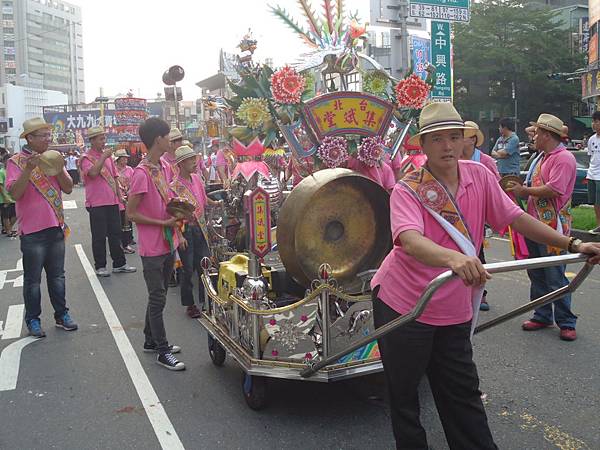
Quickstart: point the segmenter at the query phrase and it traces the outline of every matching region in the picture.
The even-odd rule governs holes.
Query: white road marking
[[[16,268],[14,269],[0,270],[0,290],[3,289],[6,283],[13,283],[13,287],[23,287],[23,274],[11,280],[7,280],[8,273],[16,272],[23,270],[22,258],[17,261]]]
[[[63,201],[63,209],[77,209],[77,205],[75,200],[67,200]]]
[[[6,322],[4,329],[0,326],[0,331],[1,339],[5,340],[8,339],[15,339],[20,337],[22,329],[23,322],[24,308],[24,304],[20,304],[16,305],[10,305],[8,311]]]
[[[16,388],[20,365],[22,349],[27,345],[40,339],[30,336],[24,338],[12,343],[5,348],[0,355],[0,391],[6,391],[13,390]]]
[[[185,449],[177,434],[139,360],[132,345],[121,324],[116,313],[99,281],[91,264],[80,244],[76,244],[75,248],[82,265],[111,332],[144,408],[162,448],[171,450]]]

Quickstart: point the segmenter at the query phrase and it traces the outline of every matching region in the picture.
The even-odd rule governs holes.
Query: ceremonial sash
[[[473,257],[477,257],[478,253],[467,225],[459,209],[452,196],[442,184],[425,168],[421,167],[405,176],[399,183],[407,187],[409,192],[414,195],[425,208],[449,235],[464,254]],[[479,309],[483,295],[484,287],[480,286],[472,289],[472,302],[473,314],[471,326],[471,337],[478,321]]]
[[[541,221],[565,236],[569,236],[572,221],[571,208],[571,199],[558,211],[555,199],[547,198],[534,197],[534,206],[539,219]],[[531,181],[532,187],[540,187],[545,185],[542,175],[541,170],[545,157],[542,157],[533,170]],[[559,255],[563,250],[557,247],[547,246],[548,253]]]
[[[104,180],[108,183],[111,189],[119,199],[119,196],[116,181],[114,177],[110,172],[106,166],[106,164],[103,164],[101,169],[100,174]],[[93,156],[88,152],[82,156],[81,161],[86,157],[94,166],[99,160]]]
[[[166,207],[169,201],[168,186],[161,166],[152,164],[149,160],[145,159],[140,162],[138,167],[140,167],[145,170],[155,186]],[[171,252],[175,250],[173,235],[173,229],[170,227],[163,227],[163,236],[168,245]]]
[[[208,237],[208,232],[205,217],[203,212],[203,208],[201,208],[192,190],[178,179],[176,179],[171,183],[171,187],[176,194],[180,197],[184,199],[194,206],[194,218],[198,226],[200,227],[204,237],[207,244],[207,246],[209,242]]]
[[[30,175],[29,181],[33,184],[36,189],[49,204],[53,210],[58,220],[60,226],[63,231],[65,238],[70,235],[70,230],[64,219],[64,213],[62,200],[59,189],[58,191],[39,167],[35,167],[32,171]],[[27,158],[24,158],[22,154],[17,154],[10,159],[23,171],[25,168]]]

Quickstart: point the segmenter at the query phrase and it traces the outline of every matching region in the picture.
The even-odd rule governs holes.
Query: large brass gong
[[[332,268],[332,274],[342,285],[355,279],[357,273],[378,267],[391,248],[389,195],[382,187],[368,178],[347,169],[325,169],[307,177],[293,189],[280,210],[277,233],[278,246],[281,259],[287,271],[297,282],[306,287],[318,276],[319,265],[327,262]]]

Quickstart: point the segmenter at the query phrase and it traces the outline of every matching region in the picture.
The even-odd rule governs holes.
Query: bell
[[[277,231],[279,254],[288,274],[304,287],[309,287],[312,281],[319,278],[319,267],[325,263],[331,265],[330,277],[334,278],[343,286],[355,282],[358,273],[378,267],[392,247],[390,225],[389,194],[379,185],[370,179],[348,169],[337,168],[320,170],[305,178],[293,189],[280,209]]]
[[[48,150],[42,153],[38,161],[38,166],[46,176],[55,176],[62,172],[65,164],[64,159],[61,153],[55,150]]]

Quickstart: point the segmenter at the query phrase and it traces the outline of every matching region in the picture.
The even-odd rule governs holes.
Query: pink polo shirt
[[[60,226],[58,219],[55,212],[48,202],[30,181],[27,186],[23,195],[20,199],[15,202],[16,214],[18,227],[20,235],[28,235],[49,228]],[[5,186],[7,190],[16,182],[23,171],[12,160],[8,160]],[[59,182],[55,176],[48,177],[51,184],[58,192],[62,200],[62,195]],[[32,153],[23,150],[20,154],[29,155]]]
[[[114,191],[105,179],[100,173],[97,177],[92,177],[88,175],[89,170],[93,167],[94,163],[86,155],[91,155],[96,161],[101,158],[102,152],[91,149],[81,157],[81,172],[84,178],[86,199],[85,204],[86,207],[98,207],[103,206],[116,205],[121,202]],[[116,167],[112,158],[107,158],[104,163],[104,167],[106,167],[113,178],[118,178],[118,173]]]
[[[557,148],[546,154],[541,161],[541,174],[543,182],[560,196],[552,200],[555,204],[555,209],[560,210],[571,198],[576,178],[576,160],[572,153],[565,148],[561,143]],[[529,195],[527,206],[527,212],[534,217],[539,218],[534,203],[534,198]]]
[[[401,167],[402,154],[397,154],[396,157],[392,160],[390,154],[386,152],[383,157],[384,162],[389,165],[392,169],[394,171],[399,170]]]
[[[196,167],[197,172],[201,175],[204,170],[206,170],[206,165],[204,159],[204,158],[200,153],[197,158]]]
[[[357,172],[371,179],[388,191],[393,189],[396,182],[392,167],[383,161],[380,166],[372,167],[367,165],[353,157],[348,160],[348,168]]]
[[[138,212],[149,218],[161,220],[166,220],[171,217],[166,211],[166,205],[154,183],[147,172],[143,167],[137,166],[134,171],[129,193],[130,197],[141,193],[142,197],[138,207]],[[138,237],[138,248],[140,256],[159,256],[171,253],[171,251],[163,233],[163,227],[155,225],[137,223]],[[173,231],[174,239],[174,245],[176,249],[179,243],[177,235]],[[170,198],[174,197],[170,191],[169,191]]]
[[[176,175],[177,176],[179,173],[179,169],[175,161],[176,161],[175,157],[166,151],[161,157],[161,164],[165,173],[166,178],[168,183],[170,184]]]
[[[371,283],[372,288],[380,286],[378,294],[380,299],[400,314],[406,314],[412,310],[423,291],[430,281],[448,269],[424,265],[413,257],[406,254],[397,239],[400,233],[409,230],[415,230],[439,245],[460,252],[459,248],[450,236],[404,185],[398,182],[393,190],[390,201],[392,236],[395,243],[392,250],[385,259]],[[484,223],[488,223],[496,230],[504,228],[523,213],[502,190],[493,174],[479,163],[468,161],[459,161],[460,178],[456,201],[474,240],[475,248],[479,249],[482,244]],[[418,321],[429,325],[442,326],[457,324],[469,321],[473,314],[471,301],[472,287],[466,287],[459,278],[447,283],[436,292]]]
[[[199,216],[204,214],[204,210],[208,200],[206,193],[204,184],[201,179],[197,174],[191,174],[191,181],[185,179],[180,175],[177,180],[191,190],[195,198],[198,203],[198,207],[195,214]]]
[[[494,175],[498,181],[502,178],[501,177],[498,171],[497,167],[496,162],[493,158],[486,154],[482,152],[480,154],[480,163],[490,170]]]

